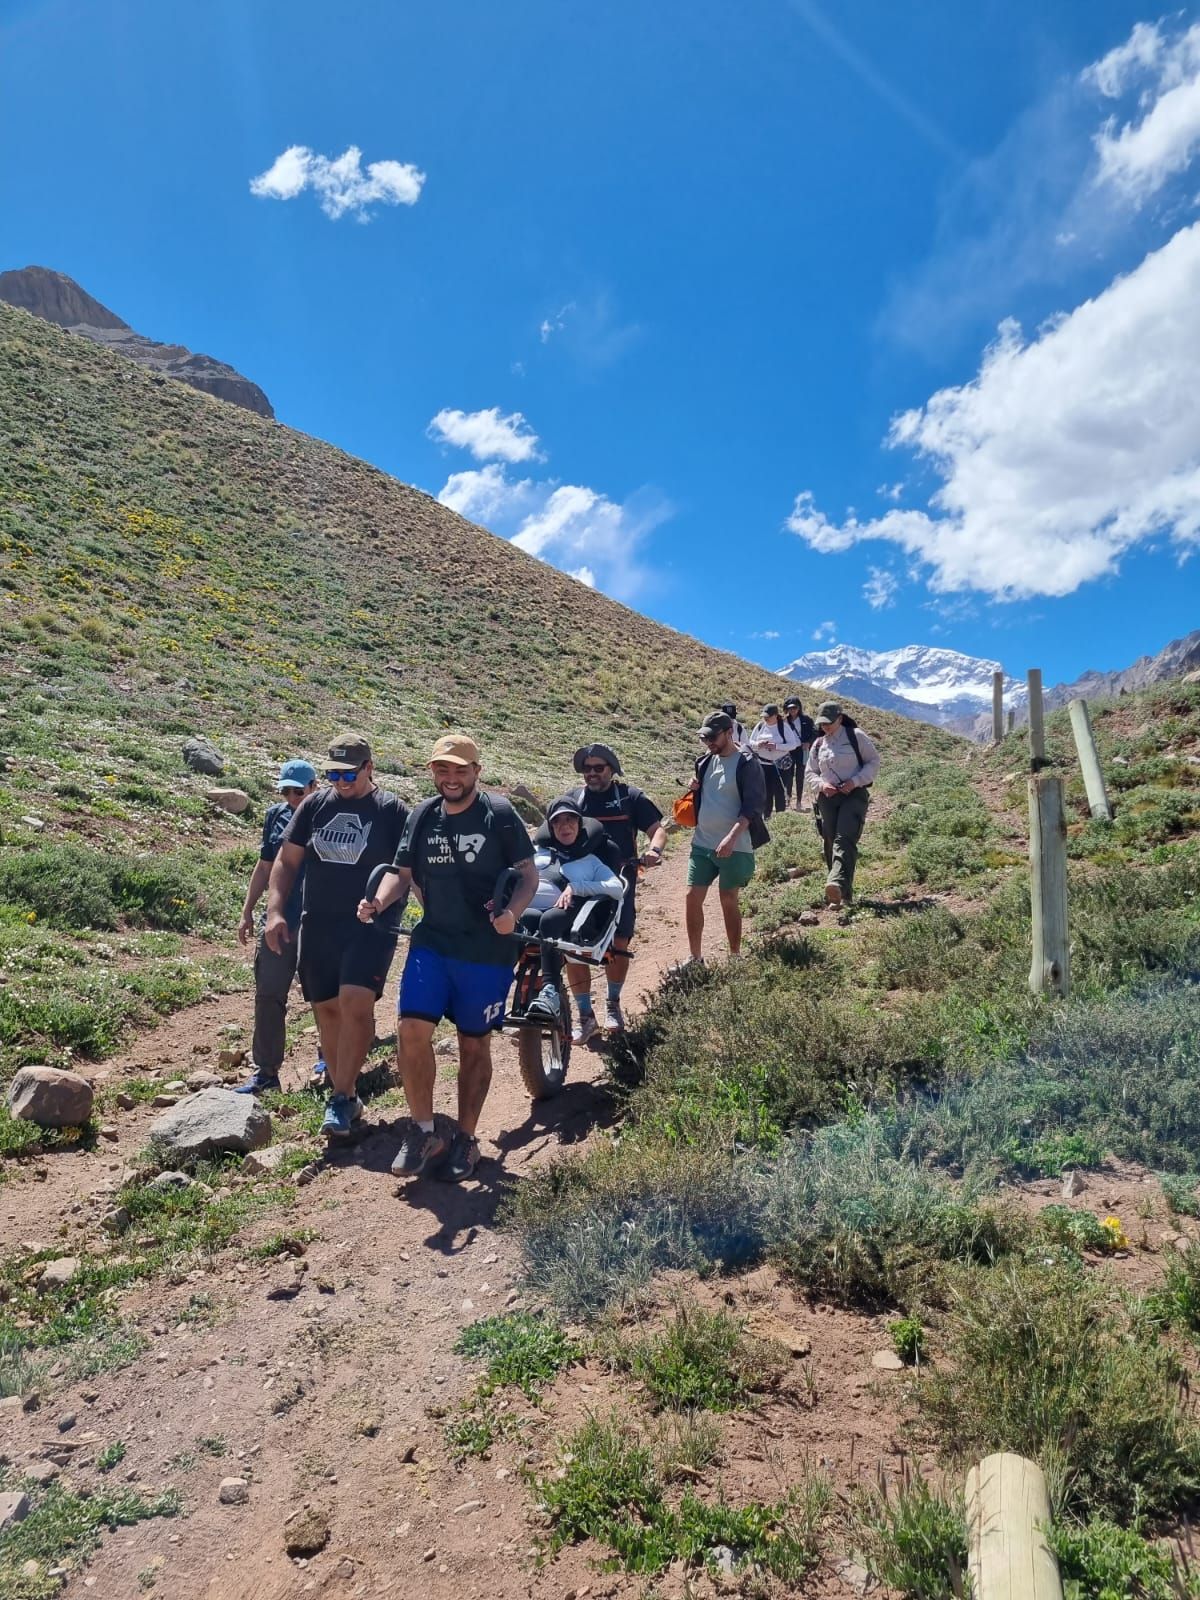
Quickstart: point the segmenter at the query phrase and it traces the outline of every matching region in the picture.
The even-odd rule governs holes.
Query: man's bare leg
[[[326,1054],[327,1069],[333,1090],[350,1096],[354,1095],[358,1078],[374,1039],[374,1013],[376,997],[373,989],[355,985],[342,985],[337,1001],[338,1019],[335,1054]]]
[[[330,1000],[313,1004],[312,1009],[317,1026],[321,1049],[321,1056],[327,1065],[327,1073],[331,1073],[333,1064],[338,1060],[340,1029],[340,1010],[339,999],[335,997]]]
[[[742,935],[742,914],[740,908],[740,889],[719,890],[719,895],[729,947],[730,955],[740,954]]]
[[[707,892],[707,886],[694,885],[687,888],[685,899],[685,925],[690,954],[693,960],[701,960],[703,931],[705,922],[704,903]]]
[[[479,1118],[489,1090],[492,1078],[491,1034],[480,1037],[466,1036],[460,1033],[458,1037],[459,1059],[458,1084],[458,1122],[462,1131],[471,1136],[475,1135]]]
[[[433,1048],[434,1024],[421,1018],[404,1018],[399,1021],[397,1041],[398,1066],[411,1117],[418,1123],[432,1121],[436,1066]]]

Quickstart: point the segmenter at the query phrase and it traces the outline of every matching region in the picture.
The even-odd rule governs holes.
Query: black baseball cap
[[[363,736],[348,731],[337,736],[328,748],[329,761],[328,766],[333,770],[356,771],[372,758],[370,745]]]
[[[700,738],[704,740],[714,737],[721,732],[732,731],[733,723],[729,715],[722,711],[709,714],[699,731]]]

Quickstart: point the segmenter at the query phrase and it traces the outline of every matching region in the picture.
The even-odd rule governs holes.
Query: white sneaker
[[[586,1045],[599,1033],[599,1027],[594,1013],[590,1012],[583,1016],[577,1017],[572,1028],[571,1037],[573,1045],[580,1046]]]
[[[609,1032],[623,1032],[625,1028],[625,1023],[619,1001],[610,1000],[607,1004],[605,1018],[605,1029]]]

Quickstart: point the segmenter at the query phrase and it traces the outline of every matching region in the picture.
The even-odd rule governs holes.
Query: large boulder
[[[183,758],[186,764],[192,771],[205,775],[218,777],[224,774],[224,760],[209,740],[200,735],[187,740],[183,747]]]
[[[17,1071],[10,1084],[7,1097],[8,1109],[14,1119],[30,1121],[44,1128],[60,1128],[84,1125],[91,1116],[94,1100],[94,1090],[88,1080],[77,1073],[45,1066],[26,1066]]]
[[[252,1096],[239,1094],[223,1088],[209,1088],[180,1102],[157,1119],[150,1130],[151,1141],[168,1156],[182,1161],[193,1160],[224,1152],[244,1153],[268,1145],[271,1135],[271,1118]]]

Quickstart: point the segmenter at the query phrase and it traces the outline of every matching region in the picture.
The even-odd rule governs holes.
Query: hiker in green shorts
[[[688,866],[685,918],[691,961],[701,962],[704,921],[704,904],[709,888],[716,882],[731,956],[740,953],[742,930],[740,892],[754,877],[753,828],[760,828],[767,794],[759,762],[736,747],[732,717],[722,711],[709,715],[699,734],[708,751],[697,763],[692,788],[697,820]]]

